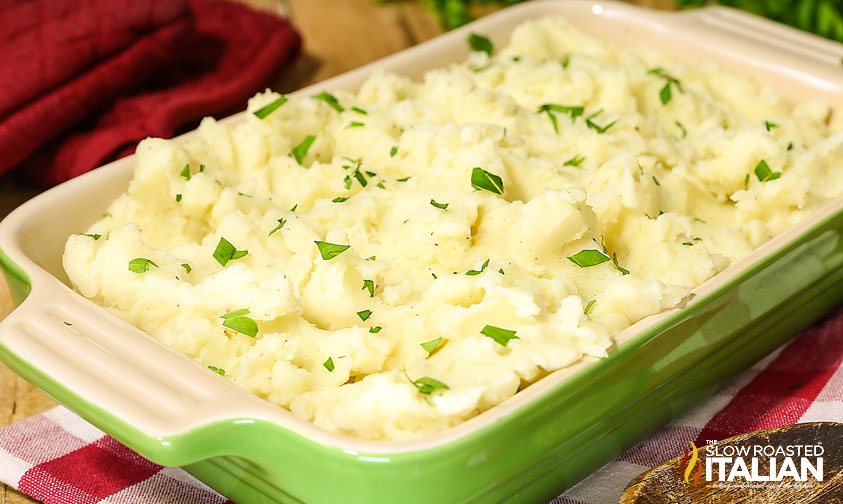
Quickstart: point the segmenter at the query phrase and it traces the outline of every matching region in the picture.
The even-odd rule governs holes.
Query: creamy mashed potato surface
[[[137,150],[135,180],[87,234],[69,237],[63,263],[75,289],[168,345],[258,395],[325,429],[365,439],[402,440],[442,431],[501,402],[544,375],[588,356],[605,356],[614,335],[636,321],[681,303],[689,291],[843,192],[840,122],[827,105],[811,102],[792,107],[774,91],[711,64],[689,66],[669,61],[656,53],[621,50],[585,36],[560,19],[545,19],[518,26],[508,46],[493,53],[474,52],[466,63],[429,71],[421,82],[388,73],[374,74],[358,92],[294,97],[263,118],[249,113],[244,122],[227,126],[205,118],[196,135],[187,141],[144,140]],[[251,99],[250,112],[278,102],[279,94],[266,92]]]

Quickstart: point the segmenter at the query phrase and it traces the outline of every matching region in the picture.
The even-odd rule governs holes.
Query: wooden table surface
[[[417,3],[397,2],[378,6],[371,0],[244,0],[263,8],[277,9],[281,3],[304,38],[304,52],[288,73],[273,86],[280,91],[287,92],[358,67],[438,35],[442,32],[433,16]],[[54,401],[16,375],[0,362],[0,428],[22,419],[45,411],[56,405]],[[0,178],[0,219],[20,204],[38,193],[41,188],[8,178]],[[0,483],[0,504],[19,504],[36,502]],[[4,279],[0,276],[0,320],[12,310],[11,299]],[[629,2],[657,8],[670,8],[673,0],[638,0]],[[486,7],[479,15],[491,10]]]

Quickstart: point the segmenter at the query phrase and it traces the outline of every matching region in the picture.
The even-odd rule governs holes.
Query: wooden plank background
[[[438,23],[428,11],[417,3],[397,2],[377,5],[371,0],[244,0],[260,8],[286,12],[300,31],[304,40],[303,54],[288,73],[273,86],[280,91],[287,92],[358,67],[431,38],[441,33]],[[0,428],[22,419],[45,411],[56,405],[54,401],[16,375],[0,362]],[[39,188],[6,178],[0,180],[0,219],[17,206],[39,192]],[[21,504],[36,502],[5,486],[0,484],[0,504]],[[4,279],[0,276],[0,320],[12,310],[12,302]],[[672,8],[673,0],[635,0],[630,3],[656,8]],[[493,10],[487,7],[475,12],[480,15]]]

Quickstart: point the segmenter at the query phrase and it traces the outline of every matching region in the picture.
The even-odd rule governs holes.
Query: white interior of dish
[[[592,357],[555,372],[501,404],[441,434],[408,442],[368,442],[328,433],[280,408],[261,400],[171,350],[70,290],[60,263],[64,245],[69,234],[81,232],[101,216],[112,200],[124,192],[132,173],[133,158],[129,156],[42,194],[15,211],[0,226],[0,247],[31,276],[33,287],[30,297],[2,325],[0,341],[18,355],[56,378],[86,399],[152,436],[175,435],[219,419],[259,418],[277,421],[319,442],[344,447],[348,452],[383,453],[417,450],[446,443],[491,422],[536,399],[572,373],[594,361]],[[843,46],[737,12],[717,7],[679,13],[651,11],[614,2],[548,1],[522,4],[408,50],[297,92],[305,95],[321,89],[355,90],[371,72],[383,69],[417,78],[429,69],[465,59],[468,51],[465,39],[469,30],[489,35],[497,45],[505,44],[512,29],[524,20],[551,15],[563,15],[584,32],[625,47],[654,48],[679,61],[691,63],[716,59],[734,71],[759,79],[794,101],[820,97],[843,111],[843,70],[840,66]],[[694,290],[693,297],[700,297],[843,206],[843,198]],[[668,316],[672,311],[646,318],[619,334],[615,341],[623,342]],[[225,120],[241,121],[243,113]]]

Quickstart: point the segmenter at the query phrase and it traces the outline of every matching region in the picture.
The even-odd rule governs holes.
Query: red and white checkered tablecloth
[[[843,310],[839,310],[824,321],[809,329],[738,377],[708,400],[617,458],[565,493],[552,500],[550,504],[614,504],[629,481],[646,470],[681,454],[690,439],[698,446],[746,432],[803,422],[843,420]],[[136,454],[62,407],[59,407],[0,430],[0,481],[47,504],[221,504],[230,502],[180,469],[160,467]]]

